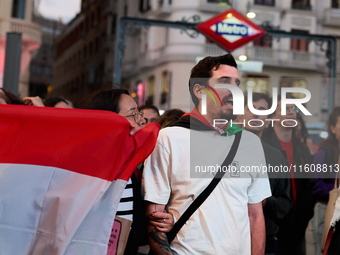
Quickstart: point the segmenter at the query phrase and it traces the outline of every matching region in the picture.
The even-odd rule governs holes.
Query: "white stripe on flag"
[[[32,165],[16,164],[0,164],[0,245],[2,254],[48,254],[84,254],[106,254],[111,229],[120,198],[127,182],[123,180],[111,182],[98,178],[89,176],[58,168]]]

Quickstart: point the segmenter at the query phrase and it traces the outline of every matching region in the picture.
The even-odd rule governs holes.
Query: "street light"
[[[247,56],[245,55],[240,55],[239,58],[240,61],[246,61],[247,60]]]
[[[250,19],[252,19],[256,17],[256,13],[254,12],[248,12],[246,16]]]

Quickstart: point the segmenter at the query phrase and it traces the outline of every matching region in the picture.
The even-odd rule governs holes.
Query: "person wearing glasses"
[[[278,241],[278,246],[279,254],[292,254],[301,255],[306,254],[305,239],[305,233],[309,220],[312,218],[315,201],[312,191],[312,186],[311,177],[304,173],[299,173],[300,165],[302,170],[305,165],[311,163],[312,157],[306,145],[296,138],[293,132],[296,124],[297,107],[292,104],[286,104],[286,115],[281,115],[281,97],[279,94],[277,102],[277,108],[270,118],[275,120],[268,128],[262,137],[262,141],[279,150],[285,158],[288,164],[290,170],[291,188],[290,194],[293,199],[293,207],[279,223],[279,231],[277,235]],[[293,170],[298,168],[298,172]]]
[[[131,229],[124,254],[137,254],[139,246],[147,244],[147,225],[144,204],[141,194],[141,171],[137,168],[129,180],[119,203],[116,215],[126,219],[132,221]],[[91,95],[82,108],[88,109],[112,111],[126,118],[130,124],[130,135],[133,135],[145,126],[146,122],[143,116],[143,112],[138,111],[138,105],[125,89],[112,89],[110,90],[105,90]],[[164,212],[153,213],[150,223],[156,226],[160,232],[167,232],[173,227],[173,218],[171,214]]]

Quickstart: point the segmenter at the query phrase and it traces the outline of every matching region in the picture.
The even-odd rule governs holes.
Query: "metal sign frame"
[[[121,81],[121,70],[123,58],[123,54],[125,45],[125,36],[132,27],[139,26],[144,26],[148,27],[153,26],[173,28],[182,30],[191,37],[197,37],[200,33],[196,28],[200,23],[198,22],[192,23],[184,21],[177,21],[173,22],[169,21],[145,19],[129,17],[122,17],[119,22],[118,28],[115,57],[114,83],[119,84]],[[310,42],[314,41],[317,46],[319,46],[322,51],[327,51],[327,56],[329,60],[328,66],[329,68],[329,77],[330,79],[328,91],[328,114],[331,113],[334,106],[335,92],[336,64],[336,38],[332,36],[313,34],[301,34],[272,29],[270,28],[262,28],[266,31],[266,35],[272,36],[273,39],[288,38],[304,39]],[[195,15],[196,16],[192,16],[193,21],[199,21],[199,17]],[[327,49],[323,48],[325,43],[327,44]]]

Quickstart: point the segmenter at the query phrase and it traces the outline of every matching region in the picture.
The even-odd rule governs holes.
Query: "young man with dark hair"
[[[196,107],[190,113],[183,116],[175,126],[162,129],[159,135],[155,150],[146,161],[142,183],[144,191],[144,198],[147,202],[147,215],[152,215],[154,211],[162,211],[166,208],[168,212],[172,214],[177,222],[189,206],[205,189],[217,173],[213,171],[196,170],[198,166],[216,167],[221,166],[228,153],[237,152],[231,164],[236,171],[221,170],[226,173],[216,187],[180,229],[170,245],[165,234],[158,232],[149,224],[149,241],[152,251],[157,254],[263,254],[265,245],[265,227],[262,206],[262,201],[271,195],[269,182],[266,174],[260,178],[261,174],[241,171],[241,169],[253,166],[265,165],[263,150],[259,138],[251,133],[229,124],[213,125],[216,119],[233,120],[233,98],[230,90],[216,85],[227,84],[238,87],[239,82],[236,63],[231,54],[218,57],[208,57],[200,61],[192,70],[189,87],[192,98]],[[238,149],[230,150],[236,138],[240,138]],[[206,105],[206,113],[202,110]]]
[[[278,235],[279,255],[292,254],[302,255],[306,254],[305,233],[309,220],[312,218],[315,201],[312,191],[313,182],[310,175],[299,171],[304,168],[305,164],[310,164],[312,158],[308,149],[299,139],[295,139],[293,130],[295,125],[297,107],[293,104],[286,104],[286,115],[281,115],[281,97],[279,94],[277,102],[277,107],[274,113],[272,114],[271,119],[275,119],[263,135],[262,140],[273,147],[280,151],[287,161],[290,168],[291,188],[291,195],[293,199],[293,207],[282,220],[279,225],[280,229]],[[298,171],[294,171],[294,166],[299,167]]]
[[[277,236],[279,229],[278,223],[291,209],[293,205],[292,199],[290,193],[290,185],[289,174],[282,171],[280,172],[268,171],[269,180],[272,193],[271,197],[267,198],[265,205],[263,209],[264,213],[266,229],[266,247],[265,254],[278,254]],[[267,120],[269,115],[259,115],[252,113],[249,109],[247,97],[245,97],[245,102],[244,115],[239,115],[237,119],[238,124],[244,122],[244,129],[253,133],[261,139],[263,132],[271,122]],[[268,170],[270,167],[279,169],[283,166],[287,166],[287,163],[282,154],[276,149],[264,142],[262,142]],[[267,94],[261,93],[252,93],[252,101],[254,109],[259,110],[268,110],[272,103],[270,98]]]
[[[139,111],[143,112],[144,118],[146,120],[146,124],[153,123],[151,122],[156,122],[157,118],[161,115],[159,115],[159,111],[157,107],[153,105],[147,104],[144,105],[139,107]]]

